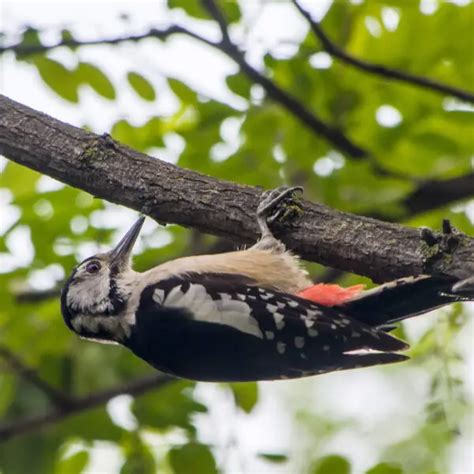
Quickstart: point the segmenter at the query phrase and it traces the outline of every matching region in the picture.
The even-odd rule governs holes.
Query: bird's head
[[[113,250],[95,255],[86,259],[74,268],[62,291],[61,298],[61,309],[65,322],[70,329],[83,337],[107,341],[120,341],[127,334],[127,324],[123,316],[126,309],[127,302],[137,281],[136,274],[131,267],[131,253],[142,227],[145,217],[140,217],[124,236]]]

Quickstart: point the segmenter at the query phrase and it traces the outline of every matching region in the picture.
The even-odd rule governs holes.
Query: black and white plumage
[[[141,273],[133,272],[130,263],[130,255],[143,223],[143,217],[136,223],[113,251],[89,258],[76,267],[64,288],[61,299],[63,316],[69,328],[84,338],[122,344],[156,368],[179,377],[207,381],[240,381],[296,378],[340,370],[403,361],[408,357],[397,353],[408,347],[404,342],[388,334],[386,325],[461,298],[451,291],[453,283],[422,276],[383,287],[378,291],[370,291],[340,306],[331,308],[317,304],[296,295],[311,284],[296,258],[272,235],[266,224],[269,211],[274,211],[293,190],[270,194],[259,207],[258,221],[262,231],[262,239],[250,249],[225,254],[182,258]],[[411,310],[409,304],[400,304],[401,296],[415,293],[417,289],[426,291],[430,298],[418,301]]]
[[[298,297],[257,286],[246,279],[226,274],[195,273],[168,279],[147,287],[142,293],[135,323],[125,345],[156,368],[181,377],[210,381],[268,380],[300,377],[344,369],[404,360],[405,356],[397,354],[369,354],[367,350],[397,351],[407,348],[405,343],[383,332],[360,323],[335,310],[321,307]]]

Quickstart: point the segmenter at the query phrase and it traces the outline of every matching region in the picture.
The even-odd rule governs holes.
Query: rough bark
[[[254,214],[262,189],[220,180],[172,165],[119,144],[107,135],[99,136],[59,121],[0,95],[0,152],[9,159],[109,201],[123,205],[144,213],[161,223],[174,223],[228,238],[240,243],[250,243],[258,237]],[[379,282],[413,274],[443,272],[462,277],[471,276],[474,270],[474,239],[462,235],[423,233],[416,229],[337,211],[319,204],[304,201],[304,214],[283,230],[277,227],[276,232],[289,247],[306,259],[370,277]]]

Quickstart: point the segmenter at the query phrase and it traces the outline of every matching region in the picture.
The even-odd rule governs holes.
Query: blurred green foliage
[[[267,188],[283,184],[304,184],[306,197],[345,211],[379,216],[412,224],[437,227],[444,216],[471,235],[474,229],[461,206],[449,206],[412,216],[402,204],[422,178],[446,179],[472,172],[474,114],[471,110],[432,92],[365,73],[334,60],[323,66],[317,60],[323,48],[310,32],[289,56],[267,53],[264,58],[265,74],[300,100],[324,120],[343,129],[350,138],[367,148],[387,174],[380,176],[371,160],[356,160],[333,150],[323,138],[311,132],[294,116],[266,97],[241,71],[225,78],[228,90],[245,104],[239,108],[201,95],[188,82],[166,76],[167,92],[178,102],[174,113],[154,116],[136,124],[118,116],[110,131],[114,138],[140,151],[159,153],[167,148],[165,136],[179,136],[184,145],[176,164],[221,178]],[[8,161],[0,173],[0,193],[16,216],[0,238],[0,256],[14,255],[17,260],[0,271],[0,344],[8,347],[52,385],[73,396],[85,395],[148,374],[150,369],[123,349],[82,342],[67,331],[60,317],[57,298],[31,303],[19,303],[16,295],[32,289],[40,291],[59,285],[85,250],[108,244],[116,237],[115,228],[102,224],[101,212],[110,212],[111,207],[79,190],[50,183],[37,173]],[[99,440],[118,446],[123,457],[121,474],[165,472],[210,474],[225,469],[216,462],[217,447],[205,445],[198,437],[195,419],[210,408],[196,398],[193,383],[178,381],[133,400],[130,407],[136,427],[129,429],[118,424],[104,406],[85,412],[0,445],[0,472],[6,473],[84,473],[90,461],[90,450]],[[327,34],[340,46],[357,57],[428,76],[462,88],[474,84],[472,54],[473,6],[440,2],[434,14],[421,14],[418,2],[387,1],[334,2],[322,22]],[[465,400],[463,383],[452,368],[462,363],[454,339],[467,321],[461,307],[453,309],[438,328],[430,327],[412,350],[413,360],[431,374],[431,391],[424,421],[410,437],[380,453],[380,460],[366,474],[441,473],[446,469],[445,457],[457,434],[452,430],[469,411],[471,402]],[[162,96],[152,79],[154,72],[130,68],[122,87],[97,64],[78,60],[74,66],[62,64],[49,53],[17,54],[16,59],[34,67],[45,86],[72,106],[81,102],[81,87],[91,88],[99,100],[118,101],[127,87],[134,92],[138,104],[160,102]],[[45,394],[1,365],[0,370],[0,417],[3,422],[46,411],[50,405]],[[140,270],[189,252],[196,245],[195,234],[172,225],[157,232],[161,245],[147,236],[135,263]],[[336,453],[326,456],[315,449],[304,463],[284,453],[255,453],[270,469],[273,465],[315,474],[348,474],[353,472],[350,460]],[[251,415],[260,400],[258,384],[237,384],[221,387],[230,393],[238,411]],[[181,9],[197,23],[210,19],[197,0],[168,0],[169,9]],[[229,23],[244,23],[239,2],[231,1],[222,4]],[[22,34],[22,46],[42,45],[41,33],[29,27]],[[318,439],[331,436],[341,427],[329,421],[313,420],[319,426]],[[399,119],[386,127],[378,114],[384,105],[399,113]],[[32,249],[19,264],[14,242],[23,241]],[[178,442],[167,442],[167,434],[179,433]],[[69,30],[60,33],[65,40],[75,39]],[[322,274],[319,265],[309,266],[315,275]],[[160,448],[148,439],[149,434],[155,435]],[[205,245],[212,246],[216,239],[205,237]],[[397,18],[396,25],[387,22],[387,15]],[[345,276],[345,283],[355,282],[354,276]]]

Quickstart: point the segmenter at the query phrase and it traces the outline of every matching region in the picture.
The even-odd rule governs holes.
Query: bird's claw
[[[291,187],[283,186],[272,190],[266,191],[262,194],[262,198],[257,209],[257,218],[260,220],[264,220],[269,223],[272,223],[276,221],[283,221],[294,218],[302,214],[302,207],[300,199],[295,194],[299,192],[303,193],[303,188],[299,186]]]

